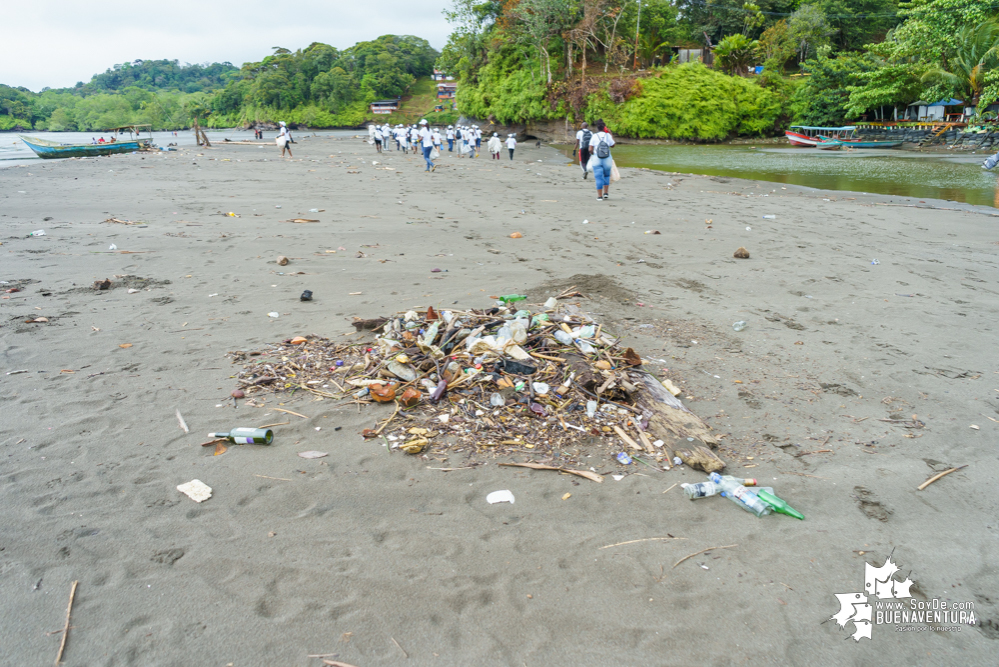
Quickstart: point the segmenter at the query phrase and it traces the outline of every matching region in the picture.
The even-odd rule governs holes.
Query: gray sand
[[[319,653],[353,665],[994,664],[999,628],[999,581],[996,568],[997,284],[995,218],[948,204],[805,190],[765,183],[627,170],[606,203],[594,201],[593,184],[552,150],[521,146],[514,161],[444,159],[436,174],[423,174],[422,159],[389,152],[380,157],[360,140],[301,138],[292,161],[280,161],[274,148],[231,147],[157,155],[45,162],[0,171],[1,279],[25,283],[0,304],[0,444],[2,451],[0,550],[0,663],[14,665],[52,664],[72,581],[79,580],[65,665],[320,665]],[[227,401],[237,369],[224,355],[308,332],[334,337],[354,331],[348,321],[419,307],[485,307],[490,294],[522,292],[537,302],[572,284],[589,297],[579,303],[684,386],[683,401],[721,434],[728,473],[759,478],[808,518],[752,517],[721,497],[689,502],[675,483],[703,481],[699,471],[643,471],[599,484],[568,476],[487,465],[448,473],[428,468],[467,466],[469,452],[408,457],[358,435],[391,412],[390,406],[333,409],[333,402],[276,396],[259,410]],[[829,618],[840,609],[834,594],[863,591],[865,562],[880,566],[891,552],[916,600],[973,601],[979,625],[948,632],[902,632],[883,624],[859,642]],[[209,431],[285,421],[271,447],[233,447],[221,457],[197,446]],[[610,440],[589,459],[600,473],[630,472],[610,458],[619,448]],[[197,505],[174,488],[197,477],[213,488],[214,497]],[[487,505],[486,493],[510,488],[516,504]],[[916,430],[878,420],[914,416],[926,424]],[[916,491],[935,471],[970,466]],[[697,556],[671,569],[686,554],[721,545],[738,545]],[[143,227],[101,222],[110,217],[145,221]],[[617,542],[669,536],[679,538],[600,548]],[[303,460],[297,451],[329,451],[325,459]],[[106,278],[117,288],[95,293],[92,281]],[[313,225],[280,222],[291,217],[319,218]],[[749,261],[731,258],[739,245],[751,252]],[[177,408],[192,428],[187,435],[177,425]],[[279,406],[308,416],[303,420],[270,409]],[[299,302],[302,289],[313,289],[315,301]]]

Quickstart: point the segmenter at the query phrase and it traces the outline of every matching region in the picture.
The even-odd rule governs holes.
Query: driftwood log
[[[655,377],[643,372],[634,372],[629,375],[639,389],[636,395],[636,405],[649,419],[649,431],[673,450],[680,459],[689,466],[707,472],[719,471],[725,467],[725,462],[711,450],[720,444],[717,439],[711,434],[710,429],[699,417],[686,408],[681,401],[670,393]]]

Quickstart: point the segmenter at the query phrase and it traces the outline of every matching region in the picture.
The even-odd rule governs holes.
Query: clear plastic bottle
[[[736,479],[726,479],[717,473],[710,473],[709,480],[720,486],[722,490],[722,496],[730,499],[744,509],[759,517],[771,513],[772,508]]]
[[[598,407],[598,402],[590,400],[592,401],[588,401],[586,405],[587,417],[592,419],[595,415]]]
[[[745,321],[738,321],[733,324],[733,331],[739,332],[745,329],[747,322]]]
[[[505,405],[505,400],[500,393],[493,393],[490,397],[490,404],[495,407],[501,407]]]
[[[687,497],[692,500],[717,495],[723,490],[719,485],[711,481],[693,484],[681,484]],[[755,485],[756,479],[743,479],[730,476],[723,476],[723,480],[732,482],[746,486],[750,486]]]
[[[569,334],[561,330],[555,330],[554,335],[557,341],[565,345],[572,345],[573,341],[573,337]]]
[[[595,348],[589,343],[582,339],[578,339],[575,341],[579,350],[584,354],[591,354],[595,352]]]

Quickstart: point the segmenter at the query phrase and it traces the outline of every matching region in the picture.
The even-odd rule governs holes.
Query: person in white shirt
[[[382,151],[382,144],[383,138],[382,131],[380,127],[374,126],[372,130],[371,136],[374,142],[376,152],[381,153]]]
[[[432,129],[433,143],[435,149],[440,153],[442,146],[442,137],[440,131],[440,129],[436,127]]]
[[[280,121],[280,130],[275,142],[281,149],[281,156],[284,157],[286,149],[289,157],[293,157],[290,147],[291,136],[289,131],[286,126],[285,121]]]
[[[502,147],[502,142],[497,133],[494,132],[491,138],[488,140],[487,147],[493,159],[499,160]]]
[[[511,161],[513,160],[514,153],[517,143],[515,134],[509,134],[506,142],[506,146],[509,152],[509,156]]]
[[[590,139],[590,154],[596,157],[594,168],[598,200],[607,200],[608,196],[611,172],[613,165],[610,149],[615,143],[605,124],[601,119],[594,124],[597,130]]]
[[[589,145],[592,134],[587,123],[583,122],[580,129],[576,134],[576,148],[578,152],[579,161],[583,174],[583,179],[586,180],[588,174],[587,165],[590,155]]]
[[[448,151],[453,153],[453,149],[455,134],[453,126],[448,125],[446,132],[446,137],[448,144]]]
[[[481,151],[481,147],[483,132],[476,124],[473,128],[475,135],[475,144],[477,151]]]
[[[435,166],[431,158],[431,153],[433,149],[433,134],[429,129],[426,119],[421,119],[419,124],[418,137],[426,164],[425,171],[430,172],[435,170]]]

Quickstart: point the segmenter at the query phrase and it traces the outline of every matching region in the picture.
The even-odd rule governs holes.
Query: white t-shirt
[[[419,137],[421,141],[423,147],[433,147],[433,134],[428,128],[424,126],[419,131]]]
[[[576,139],[580,148],[584,149],[589,150],[589,144],[584,142],[584,133],[589,133],[592,140],[592,131],[587,128],[579,130],[576,134]]]
[[[482,130],[477,128],[475,131],[476,138],[480,140],[483,135]]]
[[[453,140],[455,135],[453,129],[448,129],[446,132],[446,138],[450,140]]]
[[[601,141],[605,141],[609,147],[613,147],[615,143],[609,132],[598,132],[593,134],[590,141],[590,153],[595,155],[597,147],[598,147]]]
[[[508,149],[514,149],[516,146],[517,142],[515,138],[516,137],[508,137],[506,141],[506,145]]]

